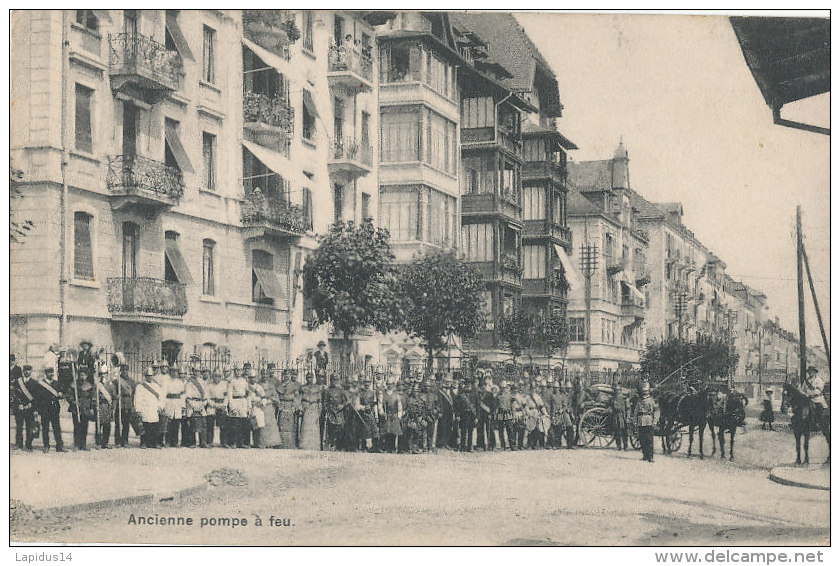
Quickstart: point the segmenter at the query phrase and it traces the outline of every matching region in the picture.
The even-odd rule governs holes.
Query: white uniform
[[[159,422],[159,411],[164,407],[164,396],[159,385],[155,381],[139,383],[135,388],[134,399],[134,410],[140,415],[142,422],[153,423]]]
[[[164,410],[166,415],[169,419],[182,419],[185,405],[184,395],[185,385],[185,381],[178,378],[167,376],[162,381],[161,385],[164,392],[165,400]]]

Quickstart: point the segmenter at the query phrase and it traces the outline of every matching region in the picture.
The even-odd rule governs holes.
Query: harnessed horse
[[[818,418],[815,405],[807,395],[791,383],[785,383],[783,387],[782,412],[786,412],[789,406],[793,412],[791,420],[791,426],[795,437],[797,458],[796,456],[796,465],[809,464],[809,445],[811,429],[815,427],[822,431],[828,445],[829,453],[826,463],[830,463],[830,410],[826,409],[822,411],[822,418]],[[800,457],[803,443],[805,455],[804,460]]]
[[[700,459],[704,458],[703,439],[707,425],[711,432],[713,443],[713,455],[716,451],[714,440],[714,400],[716,396],[716,392],[704,385],[699,391],[692,388],[686,393],[670,390],[662,392],[658,398],[660,409],[660,428],[662,432],[662,444],[664,453],[671,453],[672,449],[669,440],[674,432],[682,426],[688,426],[689,434],[689,444],[687,456],[691,458],[695,428],[698,433]]]
[[[743,425],[745,417],[745,412],[746,400],[743,394],[736,392],[724,393],[718,392],[714,412],[714,423],[718,429],[717,434],[721,452],[720,458],[725,459],[725,443],[724,436],[725,432],[729,432],[730,436],[730,451],[729,460],[734,461],[734,439],[737,428]]]

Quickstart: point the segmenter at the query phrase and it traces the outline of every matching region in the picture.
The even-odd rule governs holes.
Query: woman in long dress
[[[301,403],[302,419],[300,431],[300,448],[306,450],[320,450],[321,446],[320,429],[319,421],[321,413],[322,391],[320,386],[315,383],[315,376],[311,373],[307,373],[307,382],[301,389],[300,399]]]

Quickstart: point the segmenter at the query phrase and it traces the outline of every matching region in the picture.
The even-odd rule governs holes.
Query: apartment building
[[[318,245],[315,237],[336,219],[353,220],[376,216],[378,121],[372,28],[352,13],[299,11],[177,10],[37,10],[12,13],[12,98],[11,163],[23,172],[22,198],[13,199],[12,209],[35,224],[24,243],[11,246],[11,348],[35,362],[53,341],[72,346],[84,338],[107,348],[173,357],[187,351],[228,351],[238,356],[282,359],[304,355],[328,330],[308,331],[300,275],[307,253]]]
[[[638,210],[631,205],[630,189],[629,156],[623,142],[619,144],[612,159],[569,163],[570,194],[568,206],[569,224],[575,244],[574,271],[579,284],[571,287],[568,313],[570,341],[567,354],[567,366],[574,370],[583,370],[585,365],[586,311],[584,286],[587,274],[590,282],[590,369],[595,370],[636,369],[647,340],[648,297],[651,280],[648,264],[648,236],[638,227]]]

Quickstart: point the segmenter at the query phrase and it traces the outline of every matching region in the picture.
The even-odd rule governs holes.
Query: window
[[[334,40],[336,45],[342,45],[344,42],[344,18],[338,15],[334,15]]]
[[[524,245],[522,249],[524,264],[523,278],[528,279],[544,279],[546,275],[546,267],[545,246],[541,245]]]
[[[137,153],[137,136],[140,112],[138,108],[126,100],[123,104],[122,144],[122,156],[135,156]]]
[[[420,62],[421,53],[419,45],[406,45],[386,45],[381,48],[380,53],[380,79],[382,83],[409,82],[420,81]]]
[[[183,33],[177,19],[178,14],[178,10],[166,10],[165,21],[165,47],[170,51],[178,53],[182,58],[194,61],[195,58]]]
[[[187,172],[192,173],[193,171],[188,155],[180,140],[179,131],[179,122],[166,117],[165,122],[165,142],[164,146],[165,158],[165,165],[175,168],[183,172]]]
[[[426,155],[426,162],[436,168],[455,175],[457,145],[456,140],[456,127],[454,123],[433,112],[428,112]]]
[[[371,217],[370,211],[371,195],[363,192],[361,202],[361,215],[363,221]]]
[[[456,218],[457,210],[456,212],[457,203],[455,198],[437,191],[433,189],[429,189],[426,216],[428,224],[428,241],[433,244],[441,246],[453,246],[455,243]]]
[[[207,26],[203,26],[203,56],[202,79],[205,83],[215,84],[215,30]]]
[[[342,98],[335,97],[333,103],[334,125],[334,138],[339,144],[343,137],[343,129],[345,116],[344,109],[344,104]]]
[[[74,217],[74,277],[78,279],[89,280],[94,280],[93,255],[91,227],[93,218],[90,214],[83,212],[75,212]]]
[[[566,196],[564,192],[559,191],[555,191],[553,198],[553,209],[552,207],[553,222],[557,225],[562,226],[566,226]]]
[[[138,34],[139,24],[139,15],[137,10],[130,9],[132,10],[123,10],[124,26],[124,31],[126,35],[132,38]]]
[[[302,36],[303,44],[303,48],[311,53],[314,49],[313,34],[313,13],[309,10],[305,10],[303,13],[303,31]]]
[[[542,220],[546,218],[546,209],[545,188],[540,186],[523,187],[523,220]]]
[[[302,133],[303,138],[310,141],[314,141],[315,133],[315,121],[317,114],[314,108],[314,101],[309,90],[303,90]]]
[[[204,175],[204,188],[209,191],[215,191],[216,187],[216,135],[204,131],[203,136],[203,153]]]
[[[420,239],[419,208],[419,195],[415,189],[390,190],[384,190],[380,192],[379,215],[379,223],[381,227],[388,230],[392,241],[396,242],[415,241]]]
[[[575,342],[580,342],[585,341],[585,319],[581,317],[571,317],[569,320],[569,327],[570,341]]]
[[[122,262],[122,274],[123,278],[136,278],[136,261],[139,233],[139,228],[136,224],[126,221],[123,225],[123,239]]]
[[[363,111],[361,113],[361,142],[362,148],[368,148],[371,146],[370,139],[370,113]]]
[[[252,250],[252,302],[268,305],[274,305],[276,300],[280,299],[285,295],[277,273],[274,270],[274,259],[271,253],[260,250]]]
[[[498,172],[498,165],[493,155],[482,155],[480,156],[469,156],[463,157],[461,163],[463,194],[494,194]]]
[[[461,115],[462,121],[461,125],[462,129],[493,127],[495,123],[494,114],[495,106],[492,97],[479,97],[475,98],[464,98],[461,102]]]
[[[310,188],[303,188],[302,197],[302,208],[307,230],[313,230],[313,212],[312,193]]]
[[[453,98],[450,79],[450,68],[448,64],[432,53],[427,51],[426,54],[427,58],[426,65],[426,84],[435,91],[447,98]]]
[[[165,280],[169,282],[187,284],[192,284],[192,278],[186,263],[180,251],[178,243],[179,233],[172,231],[165,231],[165,252],[164,256],[165,272]]]
[[[215,278],[214,255],[215,241],[206,238],[203,242],[202,282],[202,294],[214,296],[215,292],[214,277]]]
[[[77,83],[75,86],[75,147],[76,149],[90,153],[92,152],[92,126],[91,122],[93,90]]]
[[[333,190],[334,212],[334,222],[337,223],[341,221],[343,217],[344,197],[344,186],[335,183]]]
[[[98,18],[96,16],[93,10],[76,10],[76,22],[91,31],[98,32],[99,26]]]
[[[381,117],[380,155],[382,163],[397,162],[420,161],[420,114],[416,110],[398,113],[383,113]]]
[[[494,257],[494,241],[493,228],[492,224],[486,223],[468,224],[462,226],[462,249],[467,260],[472,261],[492,261]]]
[[[502,197],[506,200],[515,204],[519,205],[521,200],[521,193],[520,170],[517,165],[510,161],[504,159],[501,173],[502,189]]]

